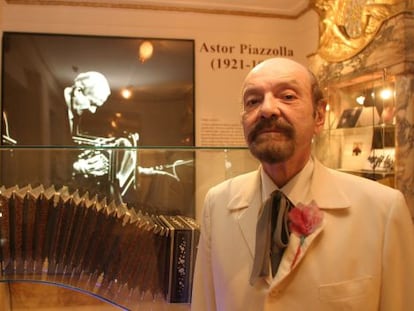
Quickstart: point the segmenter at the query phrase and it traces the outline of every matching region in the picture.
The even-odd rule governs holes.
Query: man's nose
[[[267,94],[264,99],[260,107],[260,116],[264,118],[268,118],[276,116],[279,117],[281,114],[280,108],[280,104],[281,104],[279,100],[271,94]]]

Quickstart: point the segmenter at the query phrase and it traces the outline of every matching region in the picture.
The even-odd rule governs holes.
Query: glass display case
[[[335,16],[340,17],[342,13],[334,7],[325,6],[318,8],[321,19],[321,41],[317,53],[309,56],[311,69],[326,88],[326,93],[329,97],[330,109],[328,113],[330,124],[315,142],[315,150],[324,163],[331,167],[367,177],[382,182],[401,191],[406,199],[411,214],[414,220],[414,159],[413,131],[414,133],[413,94],[414,87],[412,71],[414,50],[412,25],[412,3],[401,1],[393,5],[381,4],[377,6],[363,5],[359,9],[368,9],[381,10],[388,13],[375,20],[377,31],[373,31],[374,23],[365,29],[369,32],[362,32],[360,37],[351,38],[339,35],[344,29],[343,24],[333,25],[341,31],[332,31],[332,27],[326,27],[326,21]],[[371,110],[369,126],[365,122],[352,124],[353,113],[362,115]],[[359,142],[367,142],[361,152]],[[362,43],[366,46],[361,49],[353,49]],[[364,96],[365,99],[362,106],[356,103],[357,98],[361,103]],[[339,119],[344,122],[343,127],[338,128]],[[376,109],[365,109],[374,104]],[[376,97],[369,98],[372,93]],[[386,89],[392,88],[391,93]],[[343,19],[333,18],[338,21]]]
[[[328,102],[326,114],[326,121],[324,131],[315,139],[315,151],[319,159],[329,167],[376,180],[394,187],[395,137],[395,105],[394,82],[392,77],[387,76],[385,72],[381,72],[340,83],[330,85],[325,89]]]
[[[245,148],[175,148],[89,147],[58,147],[2,146],[0,150],[0,228],[1,282],[0,295],[7,306],[2,306],[2,310],[12,310],[19,307],[18,301],[36,300],[36,293],[57,293],[57,287],[44,284],[56,284],[59,288],[60,297],[74,297],[64,307],[52,299],[43,303],[52,303],[51,308],[77,307],[84,299],[74,298],[82,293],[97,299],[96,304],[88,303],[88,310],[108,308],[131,310],[190,310],[192,275],[199,233],[198,216],[207,190],[213,185],[238,174],[257,169],[258,164]],[[118,155],[128,153],[134,157],[133,177],[127,192],[121,194],[116,191],[118,179],[111,176],[113,170],[109,169],[104,175],[79,174],[73,170],[73,161],[80,154],[108,153],[109,162],[116,167]],[[32,293],[21,299],[22,288]]]

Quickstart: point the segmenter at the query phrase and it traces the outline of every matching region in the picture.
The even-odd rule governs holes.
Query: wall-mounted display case
[[[327,86],[325,90],[328,103],[326,111],[326,121],[324,130],[315,142],[315,151],[319,159],[327,166],[382,182],[394,187],[395,139],[395,85],[392,77],[387,76],[385,72],[380,72],[348,81]]]
[[[383,182],[402,191],[414,220],[414,179],[413,108],[413,58],[414,52],[411,4],[400,2],[391,8],[388,4],[380,5],[375,9],[383,7],[384,11],[391,9],[396,11],[377,24],[378,28],[377,32],[361,33],[361,37],[351,38],[343,37],[341,43],[349,47],[362,42],[364,37],[370,40],[364,48],[340,59],[334,58],[342,52],[332,48],[332,58],[316,53],[310,57],[311,69],[326,88],[326,93],[329,97],[330,109],[328,113],[331,123],[318,140],[315,149],[325,164],[337,169],[341,169]],[[335,37],[339,32],[330,32],[330,28],[326,28],[328,37]],[[330,49],[335,46],[331,41],[324,41]],[[354,122],[358,113],[363,122]],[[361,106],[355,100],[362,101],[362,97],[366,98]],[[340,119],[343,123],[342,129],[337,126]],[[368,142],[360,149],[359,142]],[[364,114],[370,116],[367,124]],[[333,15],[340,14],[340,11],[333,11]],[[392,95],[388,99],[380,96]],[[391,93],[386,89],[392,89]],[[362,152],[366,152],[362,158]]]

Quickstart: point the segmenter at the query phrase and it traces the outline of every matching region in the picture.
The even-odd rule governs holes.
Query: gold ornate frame
[[[384,21],[404,10],[412,6],[405,0],[312,0],[312,6],[320,16],[320,30],[318,54],[328,62],[340,62],[348,59],[356,55],[360,52],[373,40]]]

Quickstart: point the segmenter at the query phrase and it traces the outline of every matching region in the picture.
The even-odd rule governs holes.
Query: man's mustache
[[[293,126],[286,121],[281,118],[263,118],[258,121],[248,135],[248,142],[253,142],[257,137],[260,133],[270,131],[275,131],[283,133],[287,138],[293,138],[295,131]]]

